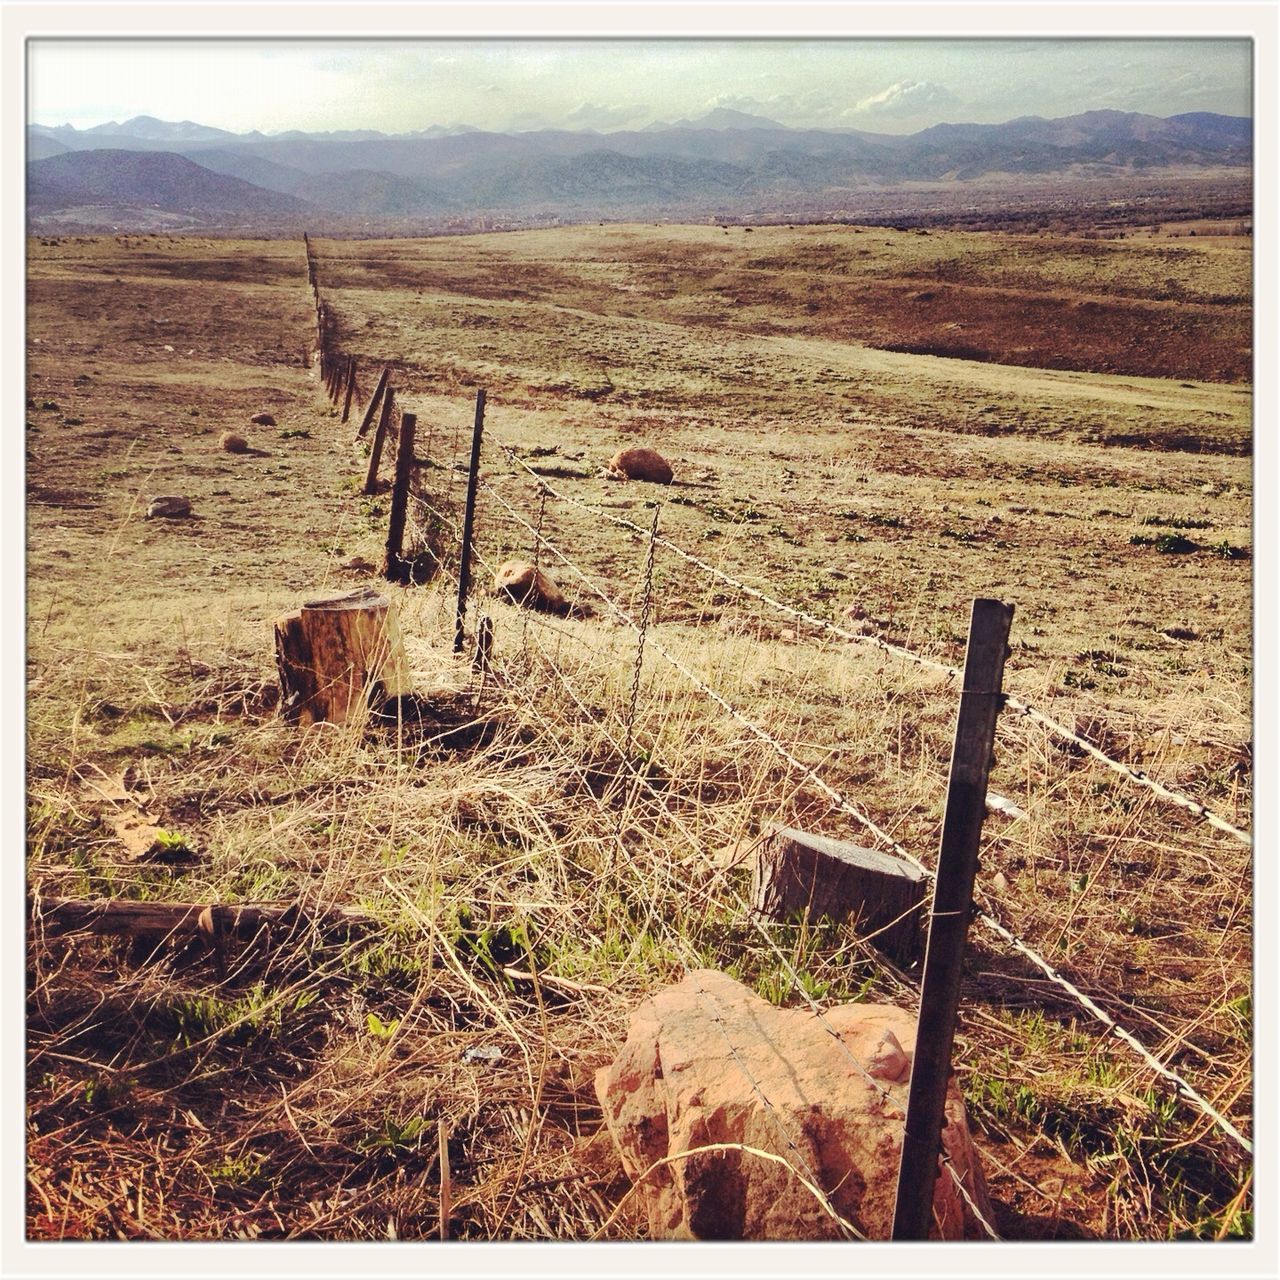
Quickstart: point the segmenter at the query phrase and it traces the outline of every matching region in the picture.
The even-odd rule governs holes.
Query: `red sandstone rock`
[[[661,1166],[643,1178],[638,1194],[646,1205],[654,1239],[820,1240],[848,1235],[795,1174],[816,1182],[838,1214],[869,1240],[890,1238],[915,1027],[913,1016],[893,1007],[852,1004],[825,1011],[825,1024],[807,1009],[779,1010],[718,971],[698,971],[636,1008],[628,1038],[615,1063],[597,1074],[596,1085],[606,1122],[630,1178],[640,1179],[659,1159],[718,1143],[736,1143],[780,1156],[796,1170],[742,1150],[697,1153]],[[969,1195],[989,1222],[992,1215],[982,1171],[968,1131],[962,1100],[953,1082],[946,1106],[945,1148]],[[955,1239],[985,1234],[945,1169],[934,1189],[934,1238]]]

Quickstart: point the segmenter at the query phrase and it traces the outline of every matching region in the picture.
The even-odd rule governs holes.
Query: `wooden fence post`
[[[414,460],[414,441],[416,429],[416,415],[407,412],[402,415],[397,447],[396,470],[390,510],[388,534],[382,574],[390,581],[403,582],[407,576],[401,554],[407,511],[410,482]]]
[[[390,366],[384,366],[378,380],[372,397],[367,407],[357,434],[357,440],[363,437],[371,424],[380,404],[388,383],[390,370]]]
[[[926,954],[891,1239],[926,1240],[931,1226],[935,1183],[938,1175],[945,1102],[949,1080],[964,950],[972,907],[972,896],[997,717],[1003,701],[1002,681],[1013,607],[997,600],[974,599],[958,714]]]
[[[352,400],[356,385],[357,360],[355,356],[351,356],[348,362],[343,409],[341,419],[343,423],[348,422]]]
[[[400,697],[411,691],[411,681],[394,610],[389,599],[367,586],[339,595],[308,600],[297,610],[275,620],[277,661],[282,693],[281,712],[287,721],[306,725],[320,720],[340,725],[368,703],[369,696]]]
[[[394,403],[394,390],[388,386],[383,399],[381,412],[373,438],[365,484],[363,492],[368,496],[376,491],[377,475],[386,435],[388,430]]]
[[[482,387],[477,393],[470,464],[464,514],[464,519],[458,576],[458,592],[453,653],[461,654],[464,642],[464,616],[470,583],[470,560],[474,526],[474,517],[484,419],[486,392]]]

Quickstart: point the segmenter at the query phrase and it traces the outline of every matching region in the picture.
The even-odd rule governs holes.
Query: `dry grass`
[[[733,858],[770,819],[860,838],[856,822],[648,649],[633,725],[626,723],[636,637],[607,616],[546,620],[494,603],[496,669],[482,680],[448,655],[453,620],[447,581],[397,592],[416,677],[434,712],[426,724],[294,732],[275,717],[269,621],[312,588],[360,580],[351,557],[376,561],[385,513],[352,486],[362,466],[301,364],[308,314],[300,245],[102,241],[47,247],[33,259],[29,726],[30,882],[48,894],[361,906],[381,923],[378,935],[342,942],[308,933],[234,952],[224,977],[210,954],[177,944],[143,955],[116,941],[31,939],[29,983],[28,1232],[35,1238],[437,1238],[508,1239],[636,1237],[643,1223],[600,1121],[591,1076],[617,1049],[636,1001],[694,964],[725,968],[775,1001],[914,1000],[912,986],[849,929],[761,928],[743,910],[748,871]],[[1241,825],[1250,819],[1249,563],[1209,549],[1250,544],[1247,393],[1240,388],[946,362],[849,346],[816,332],[768,336],[714,315],[687,321],[651,288],[648,263],[712,251],[699,229],[322,247],[347,346],[371,362],[393,355],[440,506],[457,504],[470,385],[490,387],[490,427],[577,496],[646,524],[658,498],[664,533],[735,575],[832,617],[856,602],[868,631],[957,662],[970,596],[996,593],[1017,604],[1008,687]],[[1029,815],[988,821],[982,886],[1001,918],[1247,1130],[1251,1103],[1249,852],[1068,751],[1029,722],[1004,721],[991,785]],[[958,1059],[1006,1235],[1145,1239],[1249,1233],[1248,1162],[1039,975],[976,930]],[[930,863],[940,828],[955,693],[919,667],[806,633],[659,551],[652,637]],[[565,503],[547,503],[543,531],[613,599],[638,610],[645,544]],[[593,475],[618,442],[644,440],[673,457],[681,484],[650,497]],[[266,406],[284,429],[248,462],[216,454],[217,432]],[[480,512],[482,564],[533,548],[490,495]],[[160,527],[139,514],[150,492],[190,492],[204,521]],[[492,451],[485,478],[533,522],[539,507],[533,485]],[[130,855],[112,820],[134,807],[175,837]],[[588,307],[592,277],[633,285],[634,316]],[[1146,296],[1149,260],[1108,257],[1118,294]],[[757,231],[740,254],[796,253],[802,232]],[[1205,549],[1178,555],[1130,539],[1178,529]],[[1204,453],[1106,445],[1113,435],[1177,444],[1198,430]],[[1202,257],[1182,266],[1191,295],[1223,292]],[[999,236],[952,245],[997,271]],[[989,396],[1006,430],[967,431]],[[590,594],[543,551],[543,562],[583,604]],[[102,777],[120,780],[133,802],[104,800]],[[1019,271],[1062,272],[1068,249]],[[177,284],[187,305],[157,312]]]

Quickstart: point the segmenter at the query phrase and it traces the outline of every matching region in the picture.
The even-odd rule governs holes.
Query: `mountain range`
[[[906,136],[845,129],[792,128],[762,117],[721,108],[704,117],[609,133],[563,130],[499,133],[461,126],[390,135],[371,130],[238,134],[189,121],[167,122],[147,116],[85,128],[28,126],[28,220],[33,232],[63,228],[258,227],[309,226],[319,232],[505,219],[731,216],[769,211],[784,217],[818,200],[837,205],[859,194],[912,184],[968,184],[1013,179],[1132,177],[1152,173],[1249,170],[1253,141],[1251,120],[1200,112],[1162,118],[1104,109],[1058,119],[1024,117],[1001,124],[940,124]]]

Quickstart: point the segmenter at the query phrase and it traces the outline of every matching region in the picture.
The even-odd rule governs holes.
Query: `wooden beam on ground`
[[[170,937],[176,940],[194,936],[251,938],[265,928],[301,928],[313,922],[322,932],[351,934],[376,929],[376,922],[366,913],[351,908],[329,907],[314,912],[296,904],[234,905],[113,899],[76,899],[42,894],[30,900],[30,921],[45,937],[79,933],[128,936],[155,939]]]

